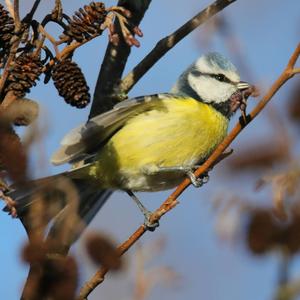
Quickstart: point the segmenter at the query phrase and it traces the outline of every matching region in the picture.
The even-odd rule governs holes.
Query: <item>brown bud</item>
[[[300,216],[298,215],[293,216],[292,222],[287,226],[282,235],[282,241],[289,251],[291,254],[298,252],[300,249]]]
[[[19,98],[12,102],[8,107],[5,112],[5,116],[9,122],[13,123],[14,125],[21,126],[27,126],[37,119],[39,110],[39,106],[38,103],[32,100],[24,98]]]
[[[257,209],[251,213],[250,217],[250,221],[247,228],[247,241],[249,249],[255,254],[260,255],[265,253],[273,248],[277,244],[278,237],[281,233],[281,229],[280,229],[270,211],[263,209]]]
[[[22,260],[30,264],[41,263],[45,260],[46,256],[46,250],[47,250],[43,242],[44,241],[39,240],[39,241],[32,242],[24,246],[22,253]]]
[[[15,181],[22,181],[26,178],[27,172],[27,155],[25,150],[18,136],[12,128],[3,125],[0,129],[0,161],[4,168],[8,173],[11,178]]]
[[[43,294],[43,296],[47,296],[52,299],[61,300],[71,300],[75,299],[75,294],[78,282],[78,273],[77,266],[76,262],[73,257],[56,257],[54,258],[49,258],[45,263],[43,267],[44,274],[41,278],[40,284],[41,291]]]
[[[115,246],[108,237],[99,234],[91,234],[86,241],[86,248],[89,255],[95,264],[104,266],[109,269],[116,270],[120,269],[121,265],[121,259],[117,251]]]
[[[292,93],[289,102],[288,110],[290,118],[295,121],[299,122],[300,118],[300,83],[299,78],[294,88],[292,91]]]

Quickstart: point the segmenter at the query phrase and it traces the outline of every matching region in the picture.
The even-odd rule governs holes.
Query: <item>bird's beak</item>
[[[250,86],[252,85],[250,85],[246,82],[241,81],[237,83],[237,88],[241,91],[245,90],[252,87]]]

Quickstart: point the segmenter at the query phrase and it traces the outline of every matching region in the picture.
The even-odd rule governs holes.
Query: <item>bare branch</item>
[[[120,93],[128,93],[132,88],[147,71],[160,59],[179,42],[194,30],[229,5],[235,2],[237,0],[217,0],[196,15],[174,32],[168,36],[159,41],[150,53],[123,79],[119,87]]]
[[[6,5],[7,9],[12,17],[14,18],[14,10],[11,0],[5,0]]]
[[[287,66],[278,78],[252,111],[247,117],[247,124],[238,122],[232,130],[223,141],[203,164],[194,173],[197,178],[209,170],[209,168],[213,166],[223,153],[232,142],[239,134],[263,109],[281,87],[285,83],[294,76],[293,68],[300,54],[300,45],[299,43],[291,57]],[[191,183],[190,179],[186,178],[176,189],[151,216],[150,222],[155,223],[165,214],[178,204],[177,198],[180,196]],[[93,276],[82,288],[79,295],[78,300],[83,300],[100,284],[104,281],[105,275],[109,270],[106,268],[100,268]],[[141,225],[127,240],[118,247],[119,255],[123,255],[147,230],[145,226]]]
[[[48,39],[51,43],[54,49],[56,57],[58,58],[60,57],[60,53],[56,42],[54,37],[48,33],[42,25],[39,25],[38,29],[40,33]]]
[[[41,0],[35,0],[35,1],[30,12],[28,13],[24,19],[27,21],[31,21],[39,5]]]
[[[128,58],[130,53],[130,47],[122,39],[118,45],[109,44],[106,51],[101,67],[95,88],[93,100],[89,117],[90,118],[112,108],[112,107],[117,101],[115,94],[115,90],[118,85],[124,70]],[[131,22],[135,27],[139,24],[143,17],[151,2],[151,0],[142,0],[138,1],[134,0],[120,0],[117,6],[122,6],[129,10],[132,14]],[[121,31],[117,23],[117,31]]]

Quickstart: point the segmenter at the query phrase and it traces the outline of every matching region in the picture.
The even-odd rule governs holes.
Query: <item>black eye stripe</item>
[[[202,75],[204,74],[202,73],[201,72],[197,70],[194,70],[190,73],[193,75],[197,77],[198,77]]]
[[[197,70],[194,70],[190,73],[196,77],[198,77],[202,75],[203,76],[208,76],[217,80],[221,82],[232,83],[232,81],[223,74],[219,73],[221,74],[204,73],[201,72]]]

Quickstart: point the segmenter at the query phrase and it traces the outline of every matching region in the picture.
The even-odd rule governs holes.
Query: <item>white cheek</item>
[[[220,82],[209,77],[205,76],[196,77],[190,74],[188,76],[188,81],[193,90],[198,94],[203,101],[208,102],[214,102],[218,103],[223,102],[229,99],[232,94],[237,90],[236,87],[230,84],[222,82]]]

